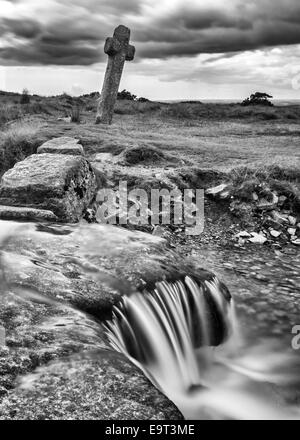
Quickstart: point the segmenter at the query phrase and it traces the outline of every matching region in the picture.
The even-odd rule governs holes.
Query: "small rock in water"
[[[264,235],[253,232],[252,234],[251,232],[252,238],[249,239],[249,241],[255,244],[264,244],[267,240],[267,239]]]
[[[237,233],[235,237],[240,238],[249,238],[252,236],[246,231],[242,231],[238,233],[238,235]]]
[[[292,226],[296,226],[297,220],[294,216],[288,216],[288,219],[290,223]]]
[[[270,231],[270,235],[274,237],[274,238],[278,238],[281,234],[281,233],[280,231],[272,230]]]
[[[225,192],[224,193],[223,197],[225,198],[229,195],[228,191],[224,192],[226,189],[227,189],[228,185],[226,184],[222,184],[220,185],[206,190],[206,193],[213,196],[218,196],[222,197],[222,193]]]
[[[296,232],[296,228],[288,228],[288,231],[289,235],[294,236],[295,236]]]
[[[258,201],[259,197],[258,197],[257,193],[254,192],[252,195],[252,197],[254,201]]]
[[[277,222],[281,224],[285,223],[289,223],[288,222],[287,216],[279,213],[280,212],[274,211],[272,213],[273,220],[274,218],[275,222]]]

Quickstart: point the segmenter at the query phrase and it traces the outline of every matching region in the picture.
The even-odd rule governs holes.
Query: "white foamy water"
[[[115,308],[113,320],[105,325],[112,348],[124,354],[144,371],[150,380],[174,402],[187,419],[296,419],[300,418],[300,412],[297,407],[288,405],[280,395],[280,386],[293,386],[298,379],[296,371],[299,366],[297,361],[292,355],[282,352],[269,341],[256,347],[243,347],[243,339],[235,315],[234,303],[224,296],[217,280],[211,282],[203,281],[203,286],[187,276],[184,282],[166,283],[158,283],[155,292],[134,295],[125,298],[119,306]],[[214,347],[215,334],[217,330],[221,335],[220,346]],[[201,332],[201,347],[197,346],[196,341],[195,328]],[[195,326],[195,319],[199,321],[200,326]],[[222,318],[216,319],[216,314],[220,313]]]

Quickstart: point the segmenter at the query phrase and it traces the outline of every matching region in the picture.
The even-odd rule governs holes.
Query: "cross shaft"
[[[122,25],[120,25],[115,29],[113,37],[107,38],[105,44],[104,51],[108,56],[108,62],[101,94],[98,107],[96,122],[97,123],[111,124],[115,105],[125,61],[130,61],[134,59],[135,51],[135,47],[129,44],[130,36],[130,29]]]

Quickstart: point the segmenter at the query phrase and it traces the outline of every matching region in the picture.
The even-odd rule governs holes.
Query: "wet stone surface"
[[[177,408],[144,377],[143,373],[121,355],[117,357],[108,344],[99,320],[110,319],[113,305],[120,300],[121,295],[127,293],[141,282],[146,273],[155,278],[162,277],[165,271],[161,262],[156,260],[159,248],[164,256],[166,252],[164,243],[151,235],[129,232],[123,229],[100,225],[40,225],[0,221],[0,327],[2,331],[0,350],[0,403],[0,419],[178,419],[183,418]],[[100,356],[94,356],[94,350],[100,351]]]

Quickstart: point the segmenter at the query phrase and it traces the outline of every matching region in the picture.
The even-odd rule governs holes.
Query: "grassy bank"
[[[0,132],[0,177],[3,172],[12,167],[19,161],[36,152],[37,149],[44,139],[39,136],[41,126],[39,124],[31,122],[24,122],[20,121],[12,125],[7,130]]]
[[[212,120],[217,120],[221,121],[228,120],[242,120],[250,123],[254,121],[276,121],[299,122],[300,118],[300,106],[298,105],[268,107],[259,105],[255,106],[243,106],[239,104],[203,103],[196,101],[188,101],[169,103],[148,101],[144,102],[123,100],[118,100],[115,109],[115,115],[141,115],[154,116],[163,120],[183,120],[187,121]],[[97,93],[77,97],[73,97],[65,93],[61,95],[49,97],[45,97],[36,95],[29,95],[29,103],[22,104],[22,94],[4,92],[0,91],[0,124],[13,120],[28,114],[39,114],[58,115],[62,117],[72,116],[72,109],[78,108],[83,115],[96,112],[99,96]]]
[[[300,128],[299,124],[300,106],[272,107],[256,106],[247,108],[237,104],[204,104],[197,102],[185,102],[172,104],[153,102],[138,102],[121,100],[117,102],[113,125],[109,126],[94,124],[98,95],[94,94],[74,98],[65,94],[47,98],[34,95],[30,97],[30,104],[20,104],[21,95],[1,92],[0,121],[20,119],[20,123],[11,125],[2,123],[0,138],[0,144],[2,169],[12,165],[15,161],[34,151],[41,140],[65,135],[79,138],[84,146],[88,156],[93,160],[98,153],[109,152],[117,155],[123,152],[124,160],[130,165],[159,169],[187,169],[187,174],[193,174],[193,169],[230,173],[234,169],[245,169],[250,171],[238,171],[239,175],[266,167],[270,169],[278,164],[283,169],[299,168],[300,154],[299,144]],[[80,123],[72,123],[59,119],[72,115],[73,108],[78,108],[80,112]]]

